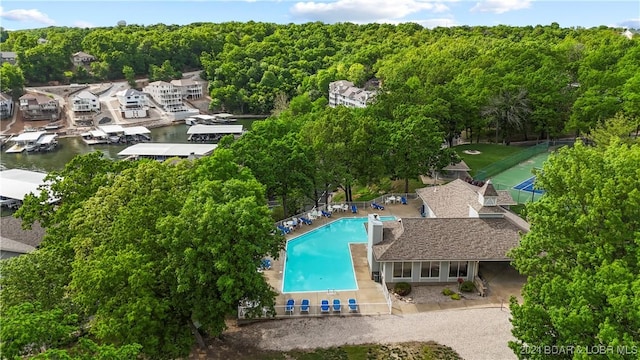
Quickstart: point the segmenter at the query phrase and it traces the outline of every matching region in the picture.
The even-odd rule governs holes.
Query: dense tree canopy
[[[160,163],[155,161],[115,162],[105,159],[97,152],[77,157],[61,172],[52,174],[51,190],[60,200],[61,205],[53,207],[39,200],[50,196],[48,191],[40,197],[29,197],[17,215],[31,221],[38,220],[47,226],[47,235],[41,247],[33,254],[3,262],[0,295],[3,301],[2,315],[7,323],[3,328],[2,348],[14,354],[27,354],[33,343],[50,346],[75,342],[71,334],[81,334],[78,329],[87,327],[89,333],[105,344],[112,344],[122,351],[129,345],[139,344],[141,351],[152,358],[173,358],[187,355],[195,339],[202,344],[201,333],[218,334],[225,328],[224,318],[235,311],[240,300],[248,299],[272,308],[275,294],[257,269],[263,256],[277,257],[283,245],[282,237],[272,234],[273,225],[263,187],[247,169],[237,165],[230,150],[221,148],[211,156],[199,160]],[[29,331],[11,325],[22,321],[35,324]]]
[[[537,185],[545,189],[545,195],[538,201],[527,205],[527,214],[532,230],[523,236],[520,246],[513,251],[514,263],[517,269],[528,278],[523,290],[524,303],[520,304],[513,298],[511,302],[513,333],[517,340],[509,344],[520,358],[563,358],[586,359],[590,356],[585,349],[595,349],[601,346],[612,349],[600,353],[605,358],[635,358],[640,347],[640,266],[640,171],[637,166],[640,162],[640,144],[622,144],[618,139],[612,139],[611,143],[588,147],[579,142],[572,148],[564,148],[550,157],[538,174]],[[544,349],[564,349],[565,355],[545,353]]]
[[[182,71],[201,69],[209,84],[212,111],[270,114],[280,93],[287,99],[307,94],[312,102],[320,98],[326,98],[329,82],[345,78],[359,85],[374,77],[379,78],[386,91],[410,98],[416,105],[438,104],[430,116],[442,123],[446,138],[450,141],[465,130],[471,136],[494,130],[499,122],[483,119],[480,110],[501,94],[518,94],[520,90],[526,91],[531,110],[520,122],[517,134],[525,138],[531,135],[539,139],[558,136],[567,131],[579,133],[587,132],[600,122],[621,111],[638,117],[640,46],[636,35],[632,40],[620,35],[622,28],[560,28],[557,24],[520,27],[460,27],[427,29],[415,24],[298,24],[246,23],[230,22],[226,23],[199,23],[183,26],[158,24],[150,26],[133,25],[90,29],[50,27],[45,29],[10,31],[2,43],[4,51],[15,51],[26,82],[33,83],[68,79],[64,72],[71,69],[70,55],[81,50],[97,56],[90,68],[93,77],[98,80],[147,75],[154,79],[170,79]],[[73,79],[86,78],[84,66],[73,70]],[[410,78],[417,87],[405,85]],[[45,44],[38,43],[39,38],[48,39]]]

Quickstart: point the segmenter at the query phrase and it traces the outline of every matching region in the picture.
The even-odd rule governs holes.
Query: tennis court
[[[510,190],[514,200],[519,203],[523,203],[537,199],[545,192],[539,189],[534,189],[535,177],[531,171],[536,168],[542,168],[543,163],[548,157],[550,153],[546,152],[535,156],[493,177],[491,180],[497,190]]]

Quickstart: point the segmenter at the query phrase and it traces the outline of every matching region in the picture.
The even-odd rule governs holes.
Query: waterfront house
[[[370,91],[356,87],[352,82],[345,80],[338,81],[332,82],[329,85],[329,107],[335,107],[340,105],[353,108],[363,108],[367,106],[369,102],[373,99],[376,93],[374,91]]]
[[[100,102],[97,96],[86,90],[84,90],[72,96],[72,110],[75,112],[96,112],[100,111]]]
[[[0,119],[10,118],[13,114],[13,100],[11,96],[5,93],[0,93]]]
[[[11,52],[3,51],[4,52],[0,52],[0,65],[3,63],[7,62],[13,65],[17,64],[17,55],[15,52]]]
[[[58,101],[53,98],[40,94],[34,94],[28,93],[19,98],[20,109],[24,120],[49,120],[53,121],[58,119],[59,106]]]
[[[192,79],[180,79],[176,80],[172,80],[170,83],[180,90],[183,98],[188,99],[197,99],[203,97],[203,83],[199,82]]]
[[[148,116],[148,99],[146,94],[134,89],[128,89],[117,92],[116,94],[119,104],[120,112],[124,118],[140,118]]]
[[[88,65],[97,59],[93,55],[80,51],[75,53],[72,56],[72,62],[76,67],[84,65]]]
[[[182,99],[182,90],[170,83],[162,81],[156,81],[149,84],[144,88],[144,92],[148,94],[167,112],[180,112],[188,110],[184,105]]]

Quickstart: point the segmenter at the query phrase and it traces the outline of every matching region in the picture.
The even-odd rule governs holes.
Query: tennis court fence
[[[474,179],[483,181],[506,170],[515,166],[520,163],[529,159],[536,155],[546,152],[549,148],[549,142],[543,142],[543,143],[527,148],[506,158],[485,167],[479,170],[474,177]]]
[[[513,200],[519,204],[523,204],[527,202],[536,200],[542,196],[543,194],[539,192],[535,191],[529,191],[526,189],[516,189],[511,185],[509,185],[498,183],[491,182],[496,190],[510,190]]]

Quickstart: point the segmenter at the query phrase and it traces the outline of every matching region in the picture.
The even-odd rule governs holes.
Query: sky
[[[640,29],[640,0],[567,0],[563,1],[547,0],[317,0],[307,1],[285,0],[107,0],[96,1],[84,0],[67,1],[55,0],[39,1],[17,0],[1,0],[0,5],[0,26],[8,30],[32,29],[53,26],[80,27],[105,27],[116,26],[119,21],[137,25],[170,24],[184,25],[196,22],[221,22],[236,21],[243,22],[302,23],[316,21],[327,23],[347,22],[360,23],[392,23],[414,22],[429,28],[440,26],[487,26],[502,25],[517,26],[558,24],[562,27],[581,27],[588,28],[601,26]]]

